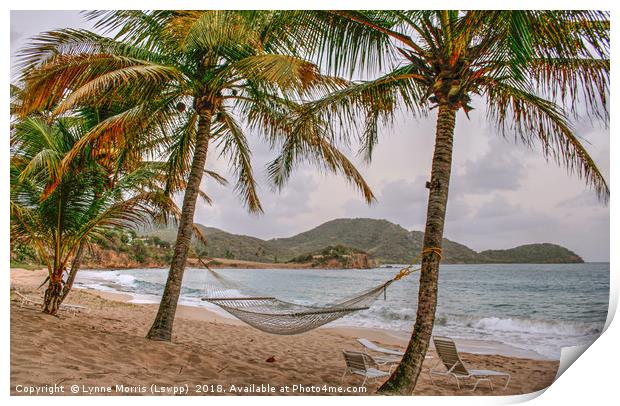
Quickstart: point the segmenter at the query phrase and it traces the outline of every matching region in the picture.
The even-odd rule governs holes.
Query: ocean
[[[510,348],[532,358],[559,359],[562,347],[592,343],[602,331],[608,312],[610,267],[608,263],[542,265],[526,264],[443,265],[440,269],[439,298],[434,334],[445,335],[470,343],[495,343],[498,348]],[[220,269],[215,271],[257,293],[300,304],[315,305],[333,303],[390,279],[400,269],[383,267],[369,270],[268,269]],[[368,310],[355,313],[328,325],[376,328],[404,338],[409,336],[415,320],[418,289],[418,275],[414,274],[394,283],[388,288],[386,297],[380,296]],[[157,303],[162,293],[168,269],[82,270],[74,282],[76,287],[132,294],[136,303]],[[226,314],[214,305],[201,301],[214,280],[207,270],[189,268],[185,273],[180,304],[205,307]],[[469,345],[480,349],[485,346]]]

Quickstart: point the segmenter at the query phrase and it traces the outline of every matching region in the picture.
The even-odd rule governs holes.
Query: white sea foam
[[[468,327],[492,331],[515,332],[521,332],[537,334],[565,336],[570,335],[575,336],[579,336],[600,333],[599,329],[590,323],[583,323],[552,321],[532,320],[507,318],[487,317],[475,321],[468,324]]]
[[[161,298],[161,297],[153,295],[149,295],[130,293],[130,294],[133,298],[128,302],[136,304],[155,304],[160,302]]]
[[[121,285],[126,286],[134,286],[135,284],[135,279],[132,275],[122,274],[118,274],[116,277],[115,282]]]

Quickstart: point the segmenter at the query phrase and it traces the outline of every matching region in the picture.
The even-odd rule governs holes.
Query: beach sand
[[[21,306],[19,301],[12,297],[10,334],[11,394],[23,394],[24,387],[65,388],[62,394],[71,395],[70,385],[77,385],[79,395],[94,391],[98,394],[152,394],[152,388],[161,388],[163,395],[172,386],[187,388],[190,395],[213,394],[298,394],[308,395],[329,393],[302,392],[298,387],[358,387],[362,381],[361,377],[348,375],[341,384],[344,362],[342,350],[363,350],[354,338],[365,337],[394,348],[403,348],[403,340],[380,330],[324,327],[301,335],[281,336],[267,334],[205,309],[179,306],[175,323],[172,342],[155,342],[144,338],[157,311],[157,305],[127,303],[132,296],[74,289],[65,302],[87,306],[89,311],[73,314],[63,311],[56,317],[45,315],[33,306]],[[428,369],[438,360],[431,349],[432,359],[426,360],[415,390],[415,395],[510,395],[534,392],[550,385],[556,374],[559,362],[505,356],[462,353],[462,358],[472,368],[504,371],[513,375],[508,390],[501,390],[500,380],[492,392],[484,383],[474,393],[470,392],[471,383],[459,391],[453,381],[441,379],[433,385],[428,376]],[[11,288],[40,299],[44,288],[37,289],[45,277],[45,272],[13,269],[11,273]],[[381,382],[367,384],[366,394],[373,394]],[[249,393],[231,392],[231,384],[240,389],[254,390]],[[263,393],[256,390],[267,389],[267,385],[276,392]],[[282,392],[287,385],[290,392]]]

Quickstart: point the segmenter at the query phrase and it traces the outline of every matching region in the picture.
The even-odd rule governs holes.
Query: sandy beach
[[[61,312],[58,317],[44,315],[34,305],[21,306],[14,294],[11,303],[11,394],[24,395],[24,388],[47,388],[59,395],[71,395],[70,386],[77,385],[77,394],[152,394],[152,388],[161,389],[157,394],[173,394],[170,388],[186,388],[189,395],[218,394],[277,394],[330,394],[315,391],[317,387],[351,388],[347,395],[359,394],[360,377],[349,375],[341,382],[344,365],[342,350],[363,350],[354,338],[365,337],[394,348],[403,348],[404,340],[380,330],[337,328],[325,327],[297,336],[279,336],[266,334],[202,308],[180,306],[176,318],[172,343],[148,341],[144,338],[157,310],[157,305],[128,303],[129,295],[73,289],[65,303],[87,306],[89,310],[76,313]],[[472,394],[479,395],[509,395],[529,393],[550,386],[556,374],[559,362],[488,354],[471,354],[463,352],[462,357],[471,368],[500,370],[512,374],[512,380],[507,390],[497,388],[493,391],[484,385]],[[426,372],[438,359],[431,349],[432,359],[427,360],[415,391],[415,395],[472,395],[471,385],[459,391],[452,381],[442,380],[432,384]],[[45,277],[45,272],[13,269],[11,273],[11,288],[34,298],[41,299],[43,288],[36,290]],[[368,384],[364,394],[373,394],[381,382]]]

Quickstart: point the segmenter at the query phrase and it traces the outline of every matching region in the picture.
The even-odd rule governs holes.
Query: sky
[[[587,261],[609,261],[610,207],[598,201],[594,192],[580,179],[552,161],[547,162],[538,147],[528,148],[509,137],[503,138],[487,119],[484,105],[478,99],[468,119],[461,111],[457,114],[452,175],[444,236],[478,251],[489,249],[504,249],[524,244],[548,242],[562,245],[576,252]],[[417,119],[401,113],[392,126],[382,128],[372,162],[367,164],[358,155],[355,145],[342,149],[357,166],[377,196],[377,201],[369,207],[355,188],[336,175],[321,173],[311,166],[299,166],[282,191],[274,191],[267,181],[265,167],[276,155],[257,134],[252,134],[250,141],[264,215],[249,215],[230,186],[225,187],[208,180],[203,181],[202,187],[214,201],[212,207],[199,200],[196,211],[195,222],[232,232],[266,239],[291,236],[333,219],[363,217],[389,220],[411,230],[424,230],[427,190],[424,186],[430,175],[436,113],[434,109],[428,117]],[[84,20],[78,11],[12,11],[10,25],[12,78],[15,74],[15,51],[25,45],[30,37],[47,30],[67,27],[92,29],[92,24]],[[610,150],[609,129],[587,121],[572,122],[578,134],[609,184]],[[210,150],[207,167],[223,174],[232,182],[234,175],[228,171],[226,160]]]

